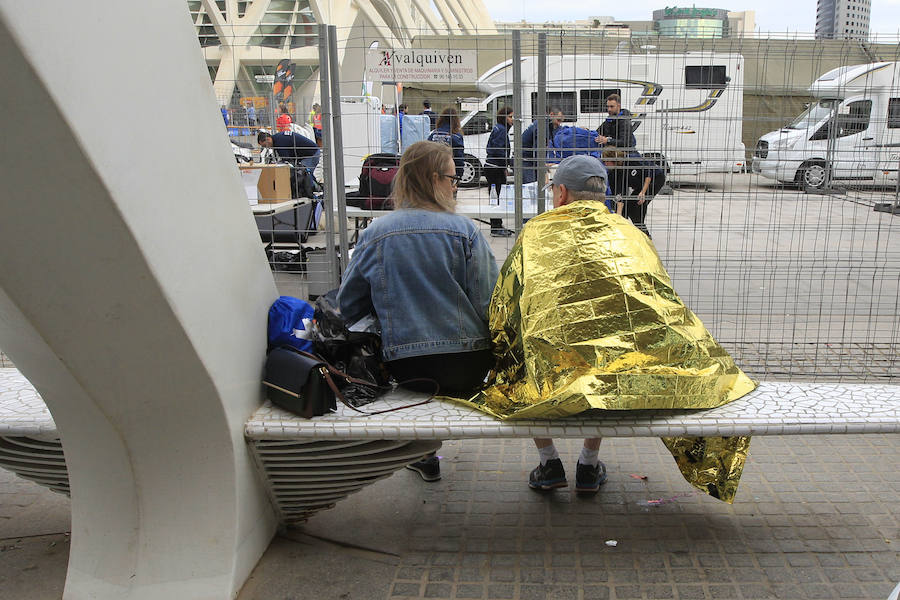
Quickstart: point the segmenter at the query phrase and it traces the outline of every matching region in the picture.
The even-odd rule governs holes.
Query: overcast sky
[[[482,0],[494,20],[511,21],[525,20],[535,22],[584,19],[594,16],[610,16],[618,20],[651,20],[653,11],[670,6],[716,8],[738,11],[752,9],[756,11],[757,32],[785,32],[814,33],[816,0],[745,0],[741,1],[723,0],[712,0],[708,2],[688,2],[667,4],[665,0],[629,0],[599,3],[580,0]],[[900,0],[873,0],[871,10],[871,33],[900,35]]]

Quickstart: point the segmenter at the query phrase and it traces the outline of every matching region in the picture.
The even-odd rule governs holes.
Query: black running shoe
[[[406,468],[417,472],[425,482],[430,482],[441,480],[440,466],[438,457],[434,455],[430,455],[420,460],[406,466]]]
[[[601,485],[607,481],[607,475],[606,468],[603,462],[598,462],[598,466],[590,466],[578,462],[576,466],[576,492],[581,492],[596,493]]]
[[[538,465],[530,474],[528,484],[530,488],[538,490],[547,490],[564,487],[568,486],[564,469],[560,459],[549,459],[545,465]]]

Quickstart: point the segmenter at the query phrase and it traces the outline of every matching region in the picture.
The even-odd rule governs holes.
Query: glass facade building
[[[653,18],[654,30],[664,36],[698,38],[716,38],[729,37],[729,28],[728,11],[724,9],[693,7],[668,7],[653,12]]]

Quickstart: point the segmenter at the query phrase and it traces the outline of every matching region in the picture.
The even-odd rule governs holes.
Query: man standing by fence
[[[636,143],[631,120],[632,114],[629,110],[621,108],[621,99],[619,94],[609,94],[606,104],[609,116],[598,129],[595,141],[602,146],[615,146],[619,148],[636,149]]]

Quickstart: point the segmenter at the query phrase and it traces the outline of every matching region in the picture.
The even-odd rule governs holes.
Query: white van
[[[856,185],[895,185],[897,181],[897,166],[900,159],[900,64],[894,61],[838,67],[822,75],[808,89],[816,100],[803,113],[782,129],[765,134],[758,141],[752,161],[753,172],[781,182],[796,183],[810,192],[825,188],[829,175],[834,182],[850,182]]]
[[[621,95],[622,107],[631,111],[638,152],[659,160],[674,176],[713,172],[738,172],[744,167],[745,151],[742,141],[743,95],[743,58],[738,54],[717,54],[706,52],[690,52],[682,54],[557,55],[547,57],[547,108],[559,107],[565,116],[565,124],[595,130],[607,118],[606,99],[612,92]],[[466,155],[463,184],[477,184],[486,154],[486,143],[500,107],[512,105],[512,61],[508,60],[488,70],[477,82],[478,90],[488,95],[478,108],[462,116]],[[522,119],[523,130],[532,123],[537,103],[537,57],[522,57],[523,114],[515,116]]]

